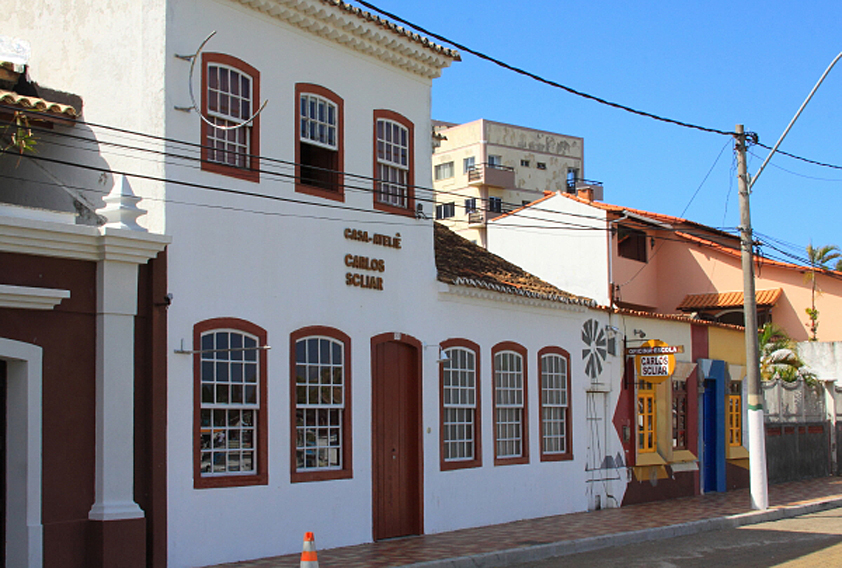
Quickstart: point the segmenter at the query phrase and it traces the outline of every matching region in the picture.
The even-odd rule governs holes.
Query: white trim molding
[[[438,45],[423,37],[391,22],[339,0],[236,0],[241,3],[316,36],[370,56],[401,69],[429,79],[440,76],[441,70],[460,58],[458,52]]]
[[[53,310],[62,300],[70,297],[70,291],[61,289],[43,288],[0,284],[0,308],[11,308],[41,310]]]
[[[33,568],[41,568],[43,564],[42,486],[42,347],[0,337],[0,358],[7,362],[7,461],[5,465],[7,474],[6,501],[6,565]]]

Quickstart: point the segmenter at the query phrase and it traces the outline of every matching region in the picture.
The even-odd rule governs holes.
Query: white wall
[[[798,343],[798,351],[803,360],[817,376],[818,379],[823,381],[834,380],[836,381],[837,386],[842,386],[842,342],[838,341],[834,342],[816,342],[807,341]]]
[[[567,292],[591,298],[601,305],[608,305],[610,301],[608,288],[609,276],[608,241],[606,212],[556,194],[552,197],[488,223],[488,250],[510,261]]]

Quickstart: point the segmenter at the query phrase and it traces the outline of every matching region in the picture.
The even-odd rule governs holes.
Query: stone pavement
[[[757,523],[842,506],[842,477],[822,478],[774,485],[769,488],[769,511],[751,511],[748,489],[593,511],[528,520],[503,524],[317,551],[320,568],[383,568],[387,567],[438,568],[497,568],[562,555],[637,542]],[[300,554],[290,555],[219,565],[213,568],[299,568]]]

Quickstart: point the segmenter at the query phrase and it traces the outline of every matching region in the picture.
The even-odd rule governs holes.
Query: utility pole
[[[765,511],[768,507],[768,497],[763,400],[760,383],[759,366],[759,355],[756,300],[753,261],[753,237],[750,216],[749,199],[750,183],[748,177],[746,162],[746,138],[743,125],[737,124],[735,131],[735,148],[737,156],[740,212],[741,218],[740,234],[743,281],[748,403],[749,465],[751,504],[753,509]]]

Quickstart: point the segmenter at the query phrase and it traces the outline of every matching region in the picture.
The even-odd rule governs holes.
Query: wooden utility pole
[[[743,278],[746,356],[748,394],[748,420],[750,488],[752,509],[766,510],[768,506],[768,497],[763,400],[760,383],[757,315],[753,260],[753,237],[750,216],[749,200],[750,182],[748,178],[746,162],[746,137],[743,125],[737,124],[735,131],[735,149],[737,156],[740,214],[741,255]]]

